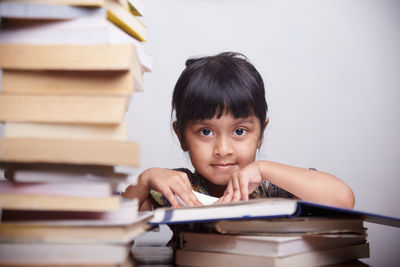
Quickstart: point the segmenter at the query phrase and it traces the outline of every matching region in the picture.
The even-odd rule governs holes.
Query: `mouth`
[[[214,164],[211,164],[212,167],[219,169],[224,170],[232,168],[237,164],[234,163],[218,163]]]

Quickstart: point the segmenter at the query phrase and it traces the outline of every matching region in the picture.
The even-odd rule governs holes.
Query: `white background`
[[[141,143],[141,170],[151,167],[190,167],[188,156],[182,152],[171,128],[170,105],[173,87],[188,57],[211,55],[225,51],[236,51],[245,54],[256,67],[264,79],[270,119],[259,158],[307,168],[311,167],[334,174],[350,185],[356,196],[356,209],[371,212],[400,217],[400,104],[400,0],[316,0],[300,1],[278,0],[145,0],[145,16],[142,21],[148,26],[148,41],[146,47],[153,57],[153,72],[145,74],[145,93],[134,94],[127,116],[130,126],[130,139]],[[363,261],[373,266],[396,266],[400,260],[400,229],[367,223],[372,258]],[[163,227],[161,232],[143,236],[144,242],[165,242],[169,237],[169,232]]]
[[[245,54],[256,67],[264,79],[270,119],[259,158],[307,168],[311,167],[334,174],[346,182],[354,191],[356,198],[355,209],[400,217],[400,137],[400,1],[373,0],[299,1],[278,0],[274,1],[248,0],[146,0],[144,22],[148,28],[148,41],[146,47],[153,57],[153,72],[145,74],[145,92],[133,96],[128,116],[131,130],[130,138],[141,143],[141,169],[157,166],[173,168],[191,165],[188,156],[181,151],[171,128],[170,105],[173,87],[188,57],[210,55],[225,51],[236,51]],[[400,229],[367,223],[372,258],[364,261],[374,266],[392,266],[399,261]],[[160,238],[163,234],[157,233],[155,239]]]

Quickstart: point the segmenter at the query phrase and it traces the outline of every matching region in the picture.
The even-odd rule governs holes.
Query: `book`
[[[0,161],[0,169],[4,169],[5,178],[11,181],[19,182],[42,183],[65,183],[72,182],[70,183],[85,182],[108,182],[112,184],[122,182],[131,184],[135,183],[136,177],[132,170],[127,170],[117,171],[116,169],[122,166],[92,165],[76,164],[36,163],[28,163],[4,162]]]
[[[134,172],[119,172],[111,171],[103,172],[97,169],[100,166],[84,166],[85,168],[71,168],[71,165],[63,164],[39,164],[35,163],[35,168],[33,168],[32,164],[11,164],[9,163],[5,164],[0,161],[0,169],[4,167],[4,176],[7,180],[20,183],[46,184],[76,184],[80,183],[88,185],[98,183],[107,183],[112,193],[119,193],[124,191],[128,186],[137,183],[137,176],[132,173]]]
[[[42,123],[6,122],[4,125],[4,138],[44,138],[65,139],[88,140],[128,141],[128,125],[124,122],[120,124],[80,124]]]
[[[24,171],[31,172],[29,171],[36,172],[36,176],[46,176],[46,172],[53,173],[66,174],[66,179],[61,178],[55,182],[62,182],[71,177],[79,178],[83,178],[87,175],[95,175],[96,177],[111,178],[117,178],[126,179],[128,171],[124,174],[123,171],[117,171],[115,170],[117,166],[97,165],[74,164],[54,163],[32,163],[8,162],[0,161],[0,169],[6,169],[6,176],[8,171],[13,172],[10,173],[13,177],[5,177],[12,180],[13,180],[15,172]],[[26,178],[22,178],[20,182],[50,182],[53,180],[45,178],[43,179],[37,178],[27,178],[27,180],[22,180]]]
[[[0,121],[23,122],[37,122],[60,123],[87,123],[113,124],[122,123],[128,106],[128,98],[121,96],[105,97],[107,96],[56,96],[22,95],[14,95],[0,94]]]
[[[115,141],[93,140],[54,139],[26,138],[2,138],[0,141],[0,160],[7,162],[56,163],[74,164],[111,165],[125,165],[137,167],[139,164],[139,145],[134,142]]]
[[[300,200],[292,199],[271,198],[267,199],[261,199],[226,203],[196,207],[164,208],[159,208],[155,210],[153,219],[149,223],[157,225],[162,224],[192,223],[199,222],[199,223],[223,220],[257,219],[260,218],[266,219],[277,218],[314,217],[323,217],[327,216],[332,218],[337,217],[349,217],[360,218],[368,222],[377,223],[395,227],[400,227],[400,218],[393,217],[365,212],[328,206]]]
[[[298,217],[296,218],[270,219],[268,220],[226,220],[218,221],[213,224],[213,229],[220,233],[227,234],[267,234],[271,235],[273,234],[277,235],[304,234],[339,233],[346,233],[350,232],[355,233],[364,233],[363,219],[359,218],[354,218],[306,217]]]
[[[258,256],[226,253],[206,252],[184,250],[178,249],[176,252],[176,258],[175,262],[177,265],[188,266],[207,266],[207,267],[228,265],[233,267],[236,266],[262,266],[267,267],[272,266],[276,267],[283,266],[318,266],[332,264],[349,261],[355,259],[365,258],[369,257],[369,243],[356,245],[317,251],[306,252],[282,257],[276,257]]]
[[[104,0],[12,0],[12,2],[19,2],[24,3],[24,2],[28,3],[45,4],[62,5],[81,6],[103,6],[104,4]]]
[[[72,243],[76,244],[105,243],[122,244],[132,242],[135,237],[151,229],[151,228],[146,222],[151,215],[151,213],[139,214],[136,219],[129,224],[121,225],[77,225],[75,221],[71,221],[71,224],[59,224],[43,221],[45,222],[4,222],[0,224],[0,243],[7,243]]]
[[[142,90],[141,86],[142,80],[140,77],[142,73],[135,73],[133,69],[126,71],[41,71],[19,70],[3,69],[2,74],[0,77],[1,92],[9,94],[28,95],[48,95],[59,96],[68,95],[91,96],[128,96],[133,93]]]
[[[50,3],[42,0],[28,1],[0,1],[0,17],[18,19],[45,19],[49,20],[56,19],[70,19],[87,16],[95,16],[104,11],[100,8],[95,8],[104,5],[104,1],[94,0],[75,0],[75,4],[79,3],[91,6],[92,8],[70,5],[67,0],[62,0],[64,3],[59,0],[53,1]]]
[[[128,0],[129,7],[132,13],[137,16],[144,16],[144,2],[141,0]]]
[[[2,217],[1,219],[2,223],[6,223],[43,226],[122,226],[127,226],[138,221],[139,218],[146,218],[146,220],[152,216],[152,212],[138,212],[138,207],[137,200],[131,200],[120,198],[120,205],[116,210],[100,211],[85,211],[75,210],[71,211],[63,210],[8,210],[6,209],[2,211]]]
[[[28,265],[47,266],[45,265],[57,266],[61,264],[78,265],[91,264],[95,266],[101,266],[109,264],[121,264],[125,262],[129,256],[130,248],[129,244],[68,244],[46,243],[0,243],[0,265]]]
[[[6,210],[33,210],[56,211],[108,211],[117,210],[120,205],[120,196],[95,197],[67,196],[26,195],[7,193],[0,193],[0,205],[3,211]]]
[[[107,14],[107,18],[126,32],[134,37],[140,41],[145,42],[147,38],[146,35],[146,28],[144,24],[140,21],[131,13],[119,4],[113,0],[106,0]]]
[[[286,236],[236,235],[205,233],[183,232],[180,239],[180,249],[194,251],[202,251],[248,255],[274,257],[282,257],[290,255],[312,251],[323,250],[362,244],[366,242],[366,238],[362,235],[344,236],[339,235],[334,238],[321,236]]]
[[[148,266],[148,267],[152,266],[157,267],[157,266],[161,267],[174,266],[173,264],[174,248],[169,246],[136,246],[135,243],[131,250],[132,251],[132,255],[137,266]]]
[[[0,67],[7,69],[47,70],[129,70],[136,56],[134,44],[113,44],[105,45],[101,44],[93,45],[51,45],[17,44],[8,44],[0,43]]]
[[[59,183],[31,183],[17,182],[5,181],[1,180],[0,183],[0,194],[30,195],[58,196],[92,197],[106,197],[112,195],[112,188],[110,183],[98,181],[85,182],[81,181],[77,182]]]

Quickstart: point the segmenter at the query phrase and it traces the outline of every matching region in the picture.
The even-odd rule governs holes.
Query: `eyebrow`
[[[234,122],[236,123],[235,124],[252,123],[254,122],[254,120],[249,118],[239,118],[234,120],[238,120]],[[196,120],[191,122],[192,125],[206,124],[208,123],[204,122],[206,120]]]

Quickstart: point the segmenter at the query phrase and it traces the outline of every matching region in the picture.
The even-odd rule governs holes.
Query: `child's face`
[[[261,141],[260,121],[256,116],[252,116],[245,118],[234,118],[230,113],[226,113],[219,118],[214,118],[201,121],[192,121],[187,124],[185,128],[185,145],[188,151],[193,165],[197,172],[214,184],[221,185],[226,185],[234,172],[255,160],[256,152],[260,145]]]

